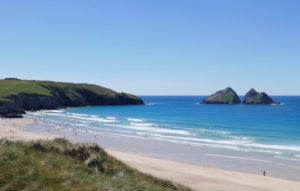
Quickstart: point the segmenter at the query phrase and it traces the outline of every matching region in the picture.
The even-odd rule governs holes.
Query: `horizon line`
[[[151,94],[145,95],[135,94],[133,95],[140,96],[209,96],[213,94],[201,95],[185,94]],[[269,96],[288,96],[295,97],[300,96],[300,95],[295,95],[297,94],[293,95],[294,94],[286,95],[275,95],[269,94]],[[244,95],[237,95],[240,96],[246,96]]]

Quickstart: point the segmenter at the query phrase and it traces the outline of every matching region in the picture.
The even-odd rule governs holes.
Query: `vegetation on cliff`
[[[117,190],[130,191],[134,190],[153,191],[188,191],[190,189],[180,185],[174,184],[172,182],[153,177],[149,175],[143,174],[119,161],[107,154],[103,149],[96,145],[92,144],[73,144],[64,139],[56,139],[51,141],[19,142],[12,142],[4,140],[0,140],[0,190],[28,190],[26,191],[43,190],[53,191],[62,190],[83,190],[87,191],[106,190]]]
[[[64,107],[89,106],[119,105],[135,105],[144,104],[143,100],[133,95],[125,93],[119,93],[107,88],[95,85],[82,83],[81,84],[46,81],[20,80],[0,80],[0,115],[5,116],[9,114],[22,114],[26,110],[54,109]]]
[[[245,96],[243,103],[244,104],[279,104],[279,102],[274,102],[272,98],[268,96],[265,92],[260,92],[262,93],[257,92],[256,90],[252,88]]]

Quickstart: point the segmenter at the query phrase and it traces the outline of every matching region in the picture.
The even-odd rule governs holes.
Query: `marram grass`
[[[113,191],[117,190],[128,191],[187,191],[191,189],[175,184],[167,180],[156,178],[146,174],[143,174],[110,156],[102,149],[96,145],[90,144],[73,144],[64,139],[57,139],[49,141],[21,142],[21,141],[12,142],[5,140],[0,140],[0,191],[17,191],[21,190],[28,191],[38,191],[42,190],[49,191],[67,191],[71,190],[78,191]]]

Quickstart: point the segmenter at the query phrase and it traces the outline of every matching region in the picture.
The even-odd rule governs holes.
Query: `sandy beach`
[[[195,190],[216,191],[224,191],[228,190],[233,191],[241,191],[239,190],[248,191],[260,190],[273,191],[298,191],[300,187],[300,182],[292,181],[259,175],[245,173],[226,170],[198,165],[194,165],[186,163],[178,162],[146,156],[144,155],[127,152],[123,152],[114,150],[107,150],[107,152],[122,161],[134,168],[138,169],[139,171],[153,175],[161,178],[165,178],[170,180],[190,187]],[[4,119],[0,118],[0,138],[6,138],[10,140],[23,140],[25,141],[41,139],[50,139],[54,137],[26,131],[26,126],[34,122],[33,120],[25,118],[21,119]]]
[[[26,131],[26,125],[28,125],[34,122],[32,119],[24,118],[18,118],[14,119],[6,118],[0,118],[0,139],[3,138],[5,138],[9,140],[19,140],[26,141],[42,139],[50,139],[54,137],[50,136],[46,136],[41,134],[35,133],[30,132]]]
[[[292,191],[298,191],[300,187],[300,183],[281,179],[244,173],[224,170],[220,169],[197,165],[194,165],[166,160],[139,155],[132,153],[108,150],[108,153],[134,168],[138,169],[139,171],[153,175],[161,178],[165,178],[188,186],[194,190],[205,191],[269,191],[283,191],[287,190]]]

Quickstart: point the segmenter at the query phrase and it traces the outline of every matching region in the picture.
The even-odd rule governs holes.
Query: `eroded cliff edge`
[[[0,115],[3,117],[19,117],[27,111],[29,110],[34,111],[44,109],[55,109],[69,107],[92,106],[126,105],[140,105],[144,104],[143,100],[140,98],[131,94],[123,93],[119,93],[107,88],[96,85],[80,83],[82,84],[45,81],[19,80],[0,80]]]

